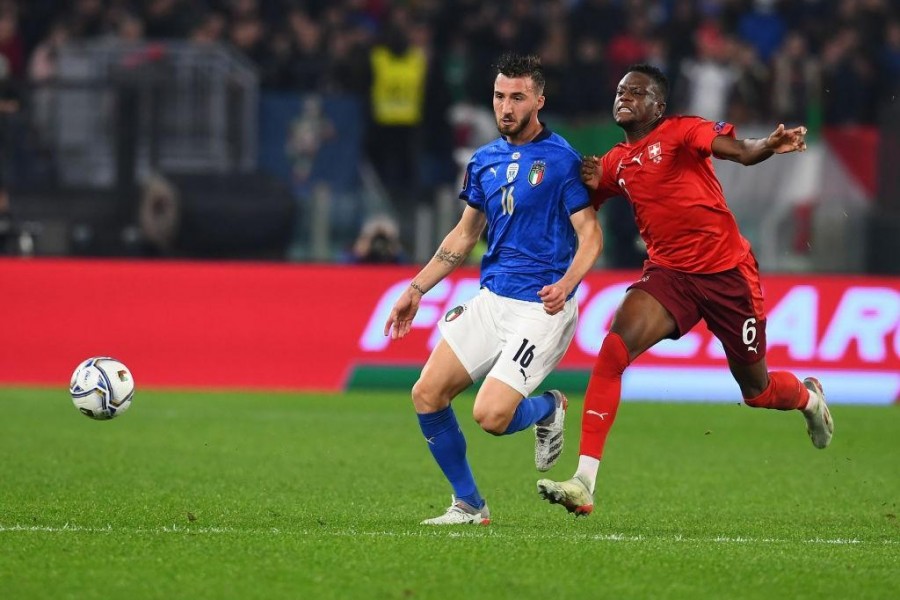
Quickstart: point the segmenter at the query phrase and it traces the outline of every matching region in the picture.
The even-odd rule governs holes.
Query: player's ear
[[[542,109],[545,103],[545,97],[544,95],[540,95],[537,99],[537,106],[538,110]]]
[[[656,116],[659,117],[665,112],[666,106],[667,106],[665,102],[656,102],[657,105]]]

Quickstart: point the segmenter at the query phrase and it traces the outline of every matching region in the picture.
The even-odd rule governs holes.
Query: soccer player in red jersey
[[[802,382],[790,372],[768,370],[766,363],[766,323],[757,264],[749,244],[741,234],[713,170],[711,155],[750,166],[776,155],[805,150],[806,127],[787,129],[781,124],[765,139],[736,139],[733,125],[690,116],[664,116],[668,84],[662,72],[651,65],[632,66],[618,85],[613,108],[614,120],[623,130],[626,138],[601,157],[584,157],[580,176],[591,191],[595,209],[611,196],[625,195],[634,207],[636,223],[649,251],[641,279],[628,288],[599,351],[587,388],[583,412],[579,463],[574,477],[566,481],[539,480],[538,491],[549,502],[562,504],[570,513],[589,514],[593,508],[593,493],[601,455],[620,402],[622,372],[641,354],[664,339],[682,337],[702,319],[724,346],[730,370],[739,386],[745,403],[751,407],[802,411],[813,446],[824,449],[832,439],[833,425],[821,384],[812,376]]]

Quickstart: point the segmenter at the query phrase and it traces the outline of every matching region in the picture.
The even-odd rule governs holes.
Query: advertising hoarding
[[[0,335],[0,384],[64,385],[80,360],[95,355],[111,355],[127,363],[141,386],[224,389],[342,390],[360,367],[419,369],[438,340],[437,322],[446,312],[474,295],[478,289],[477,270],[462,268],[425,295],[411,333],[400,342],[383,336],[383,327],[395,298],[407,285],[416,267],[390,267],[203,262],[1,259],[0,276],[6,290],[0,302],[3,323]],[[769,369],[789,369],[801,377],[814,374],[825,383],[830,402],[888,404],[900,397],[900,279],[833,276],[764,275]],[[622,395],[628,400],[739,401],[739,392],[727,369],[721,345],[702,324],[679,340],[665,341],[638,358],[625,374]],[[626,287],[640,275],[636,272],[593,271],[578,290],[580,317],[576,335],[560,367],[560,371],[588,372]]]

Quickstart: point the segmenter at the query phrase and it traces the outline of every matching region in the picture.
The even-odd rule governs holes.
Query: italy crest
[[[544,161],[535,161],[530,168],[528,176],[528,181],[532,187],[539,185],[542,181],[544,176],[546,165]]]

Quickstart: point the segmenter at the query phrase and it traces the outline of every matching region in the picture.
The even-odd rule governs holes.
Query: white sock
[[[809,390],[809,399],[806,406],[803,410],[803,412],[808,413],[812,412],[818,408],[818,404],[821,400],[819,396],[815,391]]]
[[[579,477],[588,483],[589,491],[593,494],[595,487],[597,474],[600,462],[600,460],[586,455],[580,455],[578,465],[575,475]]]

